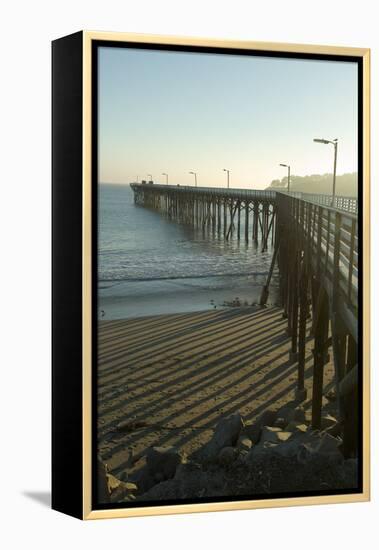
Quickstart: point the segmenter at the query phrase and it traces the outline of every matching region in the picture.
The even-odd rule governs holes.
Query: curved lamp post
[[[195,183],[195,187],[197,187],[197,173],[193,171],[191,171],[188,173],[194,175]]]
[[[334,207],[335,203],[335,199],[336,177],[337,156],[338,142],[338,137],[333,140],[328,140],[324,139],[314,138],[313,141],[317,143],[328,144],[332,144],[334,147],[334,159],[333,180],[332,198],[332,202],[331,206]]]
[[[290,165],[284,164],[281,163],[280,166],[285,167],[288,169],[288,178],[287,191],[289,194],[290,188]]]
[[[162,176],[163,174],[166,178],[166,185],[168,185],[168,174],[166,173],[162,173]]]
[[[224,170],[227,174],[227,188],[229,188],[230,178],[230,171],[229,169],[225,169],[224,167],[223,172]]]

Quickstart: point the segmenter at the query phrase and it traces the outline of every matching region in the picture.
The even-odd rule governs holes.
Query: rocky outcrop
[[[323,414],[320,430],[312,430],[308,412],[294,404],[283,407],[277,411],[270,409],[264,412],[253,422],[245,422],[239,412],[219,420],[208,443],[194,455],[188,458],[176,447],[150,447],[145,454],[143,466],[128,479],[127,472],[122,481],[108,473],[104,464],[99,467],[99,493],[112,502],[126,502],[135,498],[140,501],[191,499],[207,497],[276,493],[315,491],[332,489],[355,488],[358,483],[358,465],[355,459],[344,460],[341,450],[341,426],[331,408]]]

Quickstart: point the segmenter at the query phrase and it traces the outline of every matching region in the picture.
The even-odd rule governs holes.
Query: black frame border
[[[363,120],[364,100],[363,93],[363,56],[309,53],[233,48],[212,46],[167,44],[123,41],[102,40],[96,39],[91,41],[92,65],[91,93],[92,97],[92,125],[91,146],[92,156],[91,160],[92,176],[91,186],[92,192],[92,310],[92,429],[92,465],[97,463],[97,351],[97,337],[98,323],[97,319],[98,247],[98,107],[98,48],[102,47],[132,49],[152,50],[206,54],[258,57],[268,57],[357,63],[358,72],[358,216],[359,238],[359,291],[358,295],[359,323],[358,331],[359,337],[358,345],[360,362],[358,386],[360,447],[359,452],[359,480],[358,489],[326,491],[314,491],[244,496],[172,500],[141,502],[134,502],[127,506],[123,504],[98,504],[97,499],[97,470],[92,467],[92,510],[129,509],[186,504],[199,504],[248,501],[278,500],[291,498],[359,494],[363,493],[363,329],[363,283],[365,275],[363,271],[363,135]]]

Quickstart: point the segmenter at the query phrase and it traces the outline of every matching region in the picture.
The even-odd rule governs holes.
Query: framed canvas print
[[[80,31],[53,42],[53,509],[84,519],[360,501],[369,499],[369,49],[245,42]]]

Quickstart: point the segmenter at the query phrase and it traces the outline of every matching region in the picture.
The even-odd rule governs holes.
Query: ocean
[[[134,204],[134,195],[129,185],[100,184],[99,189],[98,266],[98,315],[100,319],[111,319],[130,318],[156,314],[189,312],[228,307],[250,305],[259,301],[260,293],[270,266],[272,250],[262,253],[259,245],[234,237],[228,241],[209,232],[169,220],[159,213]],[[270,290],[269,304],[277,301],[278,283],[275,271]]]

